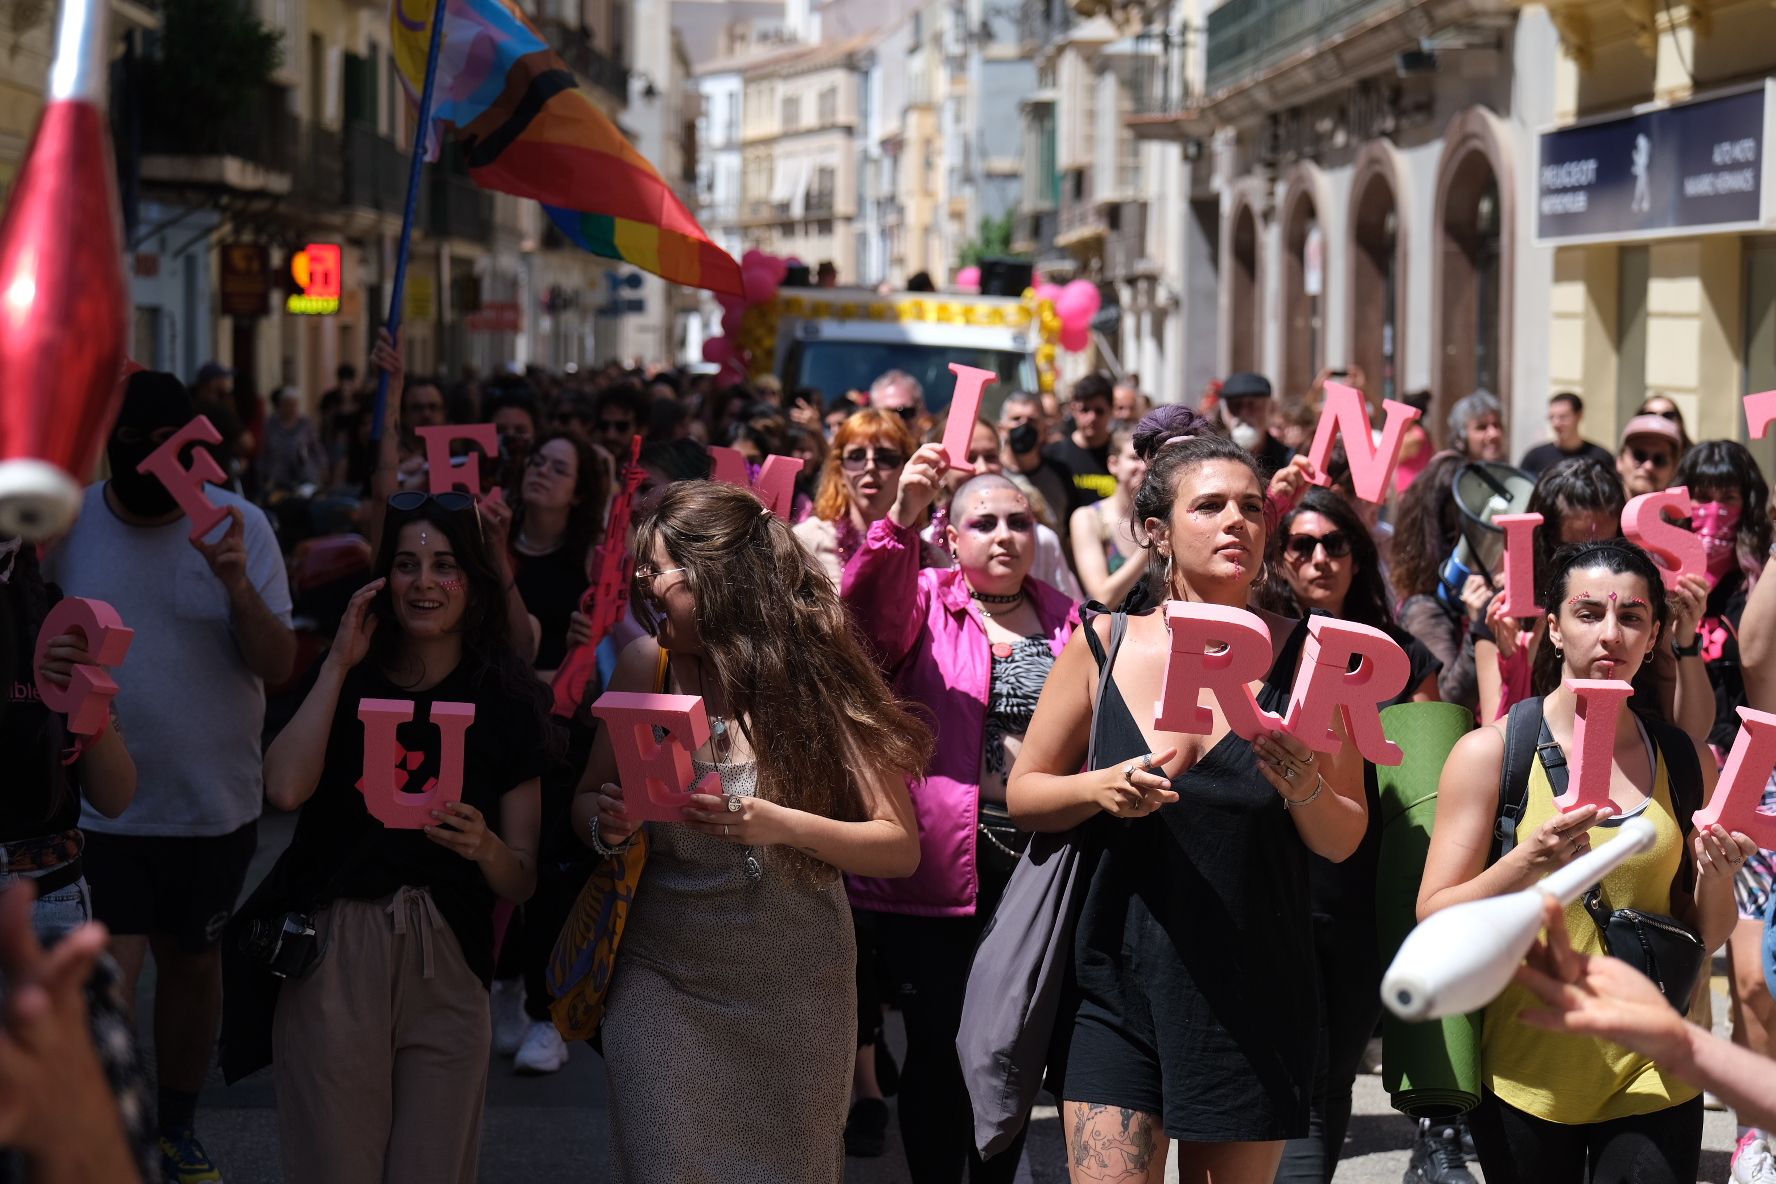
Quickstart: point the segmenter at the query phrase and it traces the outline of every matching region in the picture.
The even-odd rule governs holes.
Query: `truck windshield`
[[[991,420],[1005,396],[1033,380],[1033,373],[1026,375],[1028,356],[1019,352],[951,346],[924,346],[905,343],[818,340],[794,342],[784,360],[783,380],[786,393],[800,387],[816,388],[827,402],[853,389],[867,391],[876,378],[892,369],[908,373],[921,384],[927,409],[935,414],[947,408],[953,393],[954,379],[947,367],[952,362],[991,370],[999,375],[999,381],[988,385],[983,397],[982,414]]]

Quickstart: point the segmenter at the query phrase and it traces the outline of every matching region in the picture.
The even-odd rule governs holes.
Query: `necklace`
[[[978,602],[989,604],[1006,605],[1015,603],[1023,599],[1025,594],[1022,588],[1013,593],[996,595],[984,593],[971,588],[970,593],[972,598]]]

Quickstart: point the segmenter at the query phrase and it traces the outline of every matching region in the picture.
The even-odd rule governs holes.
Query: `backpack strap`
[[[1702,771],[1693,741],[1687,733],[1662,718],[1640,716],[1667,770],[1667,778],[1673,809],[1683,840],[1680,845],[1681,857],[1678,885],[1685,894],[1694,890],[1695,870],[1689,839],[1693,829],[1693,814],[1702,808]]]
[[[1517,844],[1517,827],[1527,807],[1529,778],[1544,729],[1541,698],[1524,699],[1512,705],[1507,716],[1504,758],[1501,767],[1499,787],[1499,806],[1489,865],[1509,853]],[[1565,770],[1562,766],[1561,775],[1564,782]]]
[[[1099,714],[1106,690],[1112,676],[1113,664],[1126,633],[1128,617],[1126,613],[1116,612],[1111,615],[1111,635],[1107,654],[1097,635],[1094,622],[1088,622],[1081,625],[1099,669],[1097,702]],[[1091,726],[1085,769],[1096,768],[1095,759],[1099,729],[1097,717],[1095,713]]]

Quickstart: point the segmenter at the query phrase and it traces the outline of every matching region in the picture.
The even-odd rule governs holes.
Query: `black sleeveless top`
[[[1172,781],[1180,799],[1141,819],[1124,820],[1102,813],[1083,826],[1081,838],[1095,862],[1075,938],[1075,972],[1083,1010],[1138,1034],[1159,1064],[1166,1134],[1189,1141],[1265,1141],[1306,1135],[1320,1022],[1308,884],[1309,853],[1276,791],[1259,771],[1251,743],[1230,732]],[[1148,753],[1147,740],[1110,678],[1094,716],[1095,768],[1119,766]],[[1274,663],[1257,698],[1261,708],[1282,714],[1307,632],[1299,622]]]

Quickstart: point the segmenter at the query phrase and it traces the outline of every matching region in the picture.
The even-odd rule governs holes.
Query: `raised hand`
[[[367,656],[372,638],[379,624],[379,618],[370,612],[374,598],[386,584],[386,580],[379,578],[357,591],[350,600],[341,618],[334,641],[325,659],[342,671],[355,667]]]
[[[227,511],[230,523],[222,538],[212,545],[201,538],[192,539],[190,544],[202,554],[212,572],[230,594],[240,591],[247,585],[247,554],[244,542],[244,513],[238,506],[230,506]]]

